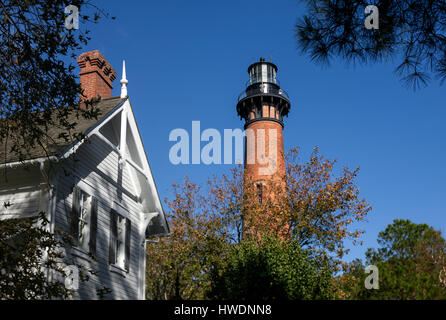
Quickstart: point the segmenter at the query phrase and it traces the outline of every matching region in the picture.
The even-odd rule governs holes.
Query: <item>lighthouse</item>
[[[277,66],[261,57],[258,62],[251,64],[248,68],[249,79],[246,84],[246,89],[239,95],[236,109],[240,118],[244,120],[245,138],[244,190],[252,190],[248,204],[255,203],[257,208],[274,204],[285,191],[285,166],[283,136],[284,124],[283,120],[290,110],[290,102],[287,93],[281,88],[277,75]],[[275,217],[264,217],[268,212],[261,214],[250,212],[254,210],[247,210],[244,214],[243,231],[244,235],[254,232],[258,225],[268,220],[272,227],[276,227],[272,221],[281,221]],[[283,228],[287,229],[285,224]]]

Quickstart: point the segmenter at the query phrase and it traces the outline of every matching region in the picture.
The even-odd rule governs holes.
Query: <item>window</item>
[[[75,245],[87,252],[89,252],[94,255],[96,254],[96,244],[97,222],[97,217],[98,203],[96,198],[88,194],[84,191],[77,187],[75,187],[73,192],[71,218],[71,231]]]
[[[118,215],[117,222],[117,227],[118,233],[117,231],[116,252],[117,252],[116,259],[116,264],[122,268],[124,268],[125,264],[125,231],[126,219],[121,216]]]
[[[273,67],[271,65],[267,65],[267,76],[268,82],[274,82],[273,80],[273,76],[272,71]]]
[[[78,236],[79,234],[78,240],[79,246],[85,250],[88,250],[88,244],[90,232],[89,231],[90,224],[91,202],[91,196],[82,191],[80,193],[80,199],[79,203],[80,207],[79,209],[78,226]]]
[[[115,265],[120,268],[129,271],[130,258],[130,249],[131,221],[119,214],[114,210],[111,211],[110,232],[109,261],[109,263]]]
[[[267,105],[263,105],[262,108],[262,117],[269,117],[269,106]]]
[[[263,198],[263,188],[262,184],[257,184],[257,191],[258,203],[262,204]]]
[[[255,80],[256,78],[255,82],[261,82],[261,67],[260,65],[256,65],[255,68]]]

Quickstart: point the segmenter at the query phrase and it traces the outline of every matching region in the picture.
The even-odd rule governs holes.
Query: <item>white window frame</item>
[[[126,230],[127,218],[119,214],[116,215],[117,221],[117,229],[118,229],[115,246],[116,250],[116,256],[115,265],[124,270],[125,270],[125,252],[126,242],[125,244],[126,238]]]
[[[79,199],[79,205],[78,228],[78,247],[86,252],[89,252],[89,246],[91,226],[91,220],[92,200],[93,196],[88,193],[83,189],[79,187],[81,195],[81,199]],[[87,208],[83,207],[87,204]],[[84,198],[87,197],[87,199]]]
[[[116,220],[117,233],[113,243],[111,244],[114,248],[114,261],[110,261],[110,271],[117,273],[124,277],[125,277],[127,273],[126,264],[126,250],[127,244],[126,242],[127,238],[128,224],[130,220],[127,212],[123,210],[120,206],[116,206],[114,202],[111,209],[114,213],[114,218],[118,220]],[[131,243],[128,244],[130,251],[131,249]],[[129,259],[131,259],[131,251],[130,253]],[[128,261],[129,265],[130,268],[130,261]],[[129,239],[131,236],[129,234]]]

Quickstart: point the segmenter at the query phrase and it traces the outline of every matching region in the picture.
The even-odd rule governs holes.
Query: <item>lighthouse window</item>
[[[255,68],[255,82],[259,82],[260,80],[260,65],[256,65]]]
[[[262,204],[263,198],[263,188],[262,184],[257,184],[257,193],[258,201],[261,205]]]
[[[264,105],[262,109],[263,112],[262,117],[269,117],[269,107],[268,105]]]
[[[262,66],[262,72],[261,77],[263,82],[268,82],[268,70],[267,65],[264,64],[260,66]]]
[[[262,117],[261,112],[263,111],[261,109],[257,108],[255,109],[256,117],[257,118],[258,118]]]

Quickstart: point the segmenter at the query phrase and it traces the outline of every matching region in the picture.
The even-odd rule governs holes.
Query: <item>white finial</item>
[[[123,60],[123,65],[122,78],[120,82],[121,84],[121,98],[123,98],[127,97],[127,86],[126,86],[128,82],[126,78],[125,60]]]

